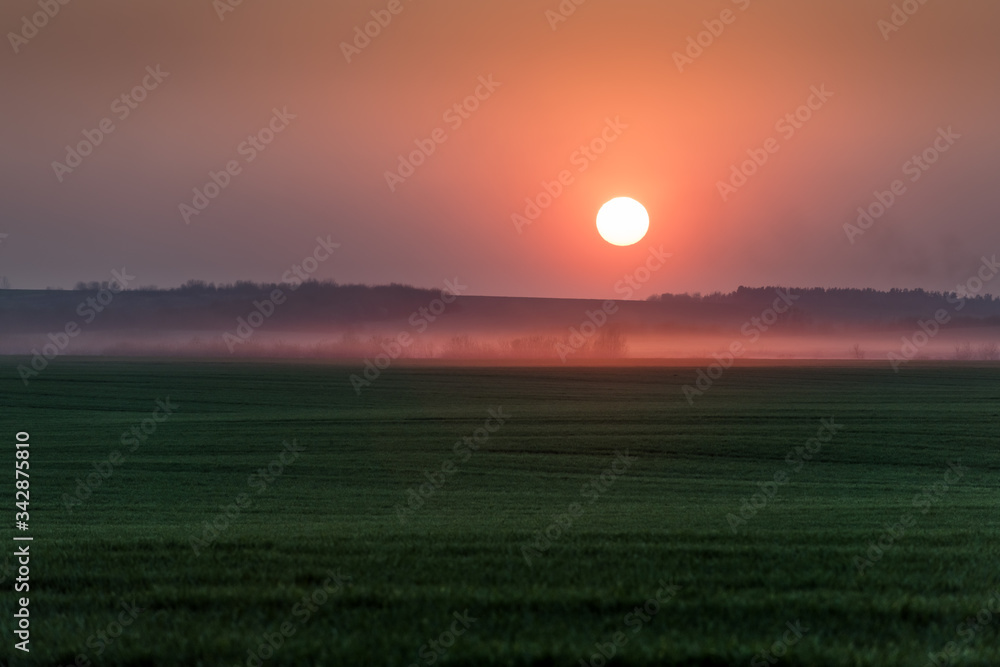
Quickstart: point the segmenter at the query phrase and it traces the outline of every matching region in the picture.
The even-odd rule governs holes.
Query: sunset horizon
[[[551,7],[472,8],[456,2],[425,10],[409,2],[319,7],[306,2],[270,7],[186,1],[169,6],[104,3],[90,13],[70,3],[33,25],[32,2],[0,12],[12,48],[0,67],[13,91],[44,87],[11,103],[5,179],[11,216],[0,226],[2,273],[16,289],[69,288],[78,281],[103,280],[112,268],[130,267],[145,285],[177,286],[192,278],[211,282],[270,281],[308,252],[318,235],[329,236],[344,249],[315,276],[343,283],[432,285],[458,274],[480,295],[610,297],[609,286],[639,265],[651,246],[672,253],[671,264],[648,284],[652,293],[729,291],[743,285],[950,289],[1000,246],[995,189],[983,187],[998,140],[994,119],[1000,92],[977,84],[1000,66],[988,26],[1000,16],[991,3],[962,2],[960,11],[931,3],[873,5],[856,1],[820,8],[740,0],[702,7],[651,8],[641,4],[553,3]],[[602,204],[622,195],[640,201],[650,215],[649,231],[638,244],[618,248],[603,241],[594,222]],[[257,47],[279,33],[285,41]]]
[[[242,0],[6,0],[0,10],[3,150],[0,172],[0,429],[6,438],[8,550],[0,556],[0,666],[463,667],[762,667],[975,667],[1000,664],[1000,580],[997,576],[1000,396],[1000,190],[995,184],[1000,143],[1000,3],[983,0],[518,1],[384,0],[249,2]]]

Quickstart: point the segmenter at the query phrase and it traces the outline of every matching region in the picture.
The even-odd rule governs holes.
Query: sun
[[[597,227],[600,234],[608,243],[618,246],[627,246],[635,244],[643,238],[648,231],[649,223],[649,217],[645,208],[637,201],[628,197],[617,197],[604,204],[599,211],[597,217]]]

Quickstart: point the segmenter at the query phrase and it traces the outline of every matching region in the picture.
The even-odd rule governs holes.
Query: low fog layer
[[[644,301],[610,301],[466,296],[396,285],[373,287],[327,283],[216,286],[194,282],[173,290],[144,289],[121,291],[114,285],[81,285],[75,290],[0,290],[0,353],[51,358],[63,355],[263,357],[373,360],[377,358],[517,360],[558,363],[584,360],[722,357],[788,359],[900,358],[911,359],[998,359],[1000,338],[1000,300],[988,295],[900,290],[889,291],[832,289],[741,288],[731,294],[656,296]]]

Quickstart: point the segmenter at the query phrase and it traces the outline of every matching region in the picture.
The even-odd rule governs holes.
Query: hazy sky
[[[15,287],[70,286],[78,280],[101,280],[125,266],[139,284],[175,285],[189,279],[275,281],[315,250],[319,235],[341,245],[313,276],[340,282],[406,283],[430,287],[458,277],[471,294],[606,297],[659,246],[673,255],[636,293],[730,290],[742,285],[953,288],[1000,248],[998,168],[1000,100],[1000,4],[992,0],[902,1],[892,24],[894,2],[771,0],[661,2],[631,0],[452,2],[421,0],[350,2],[183,0],[69,2],[48,18],[36,0],[5,0],[0,11],[0,69],[3,161],[0,176],[0,270]],[[636,246],[617,248],[600,239],[593,220],[601,203],[624,194],[645,203],[652,219],[649,234]],[[899,179],[887,212],[850,240],[844,229]],[[565,171],[561,192],[529,226],[511,220]],[[419,143],[435,149],[406,179],[386,178]],[[719,191],[750,152],[767,160],[735,190]],[[226,186],[195,216],[195,189],[210,184],[210,171]],[[926,150],[935,163],[908,163]],[[81,141],[86,157],[66,156]]]

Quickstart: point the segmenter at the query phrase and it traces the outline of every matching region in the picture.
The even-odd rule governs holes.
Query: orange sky
[[[617,297],[613,285],[645,262],[653,246],[673,255],[633,296],[762,285],[953,288],[1000,247],[995,157],[1000,151],[1000,43],[996,38],[1000,5],[986,0],[927,2],[894,31],[886,32],[893,2],[718,1],[693,3],[588,0],[552,29],[559,2],[245,2],[222,15],[206,0],[69,2],[35,31],[24,26],[39,9],[38,1],[10,0],[0,8],[3,139],[0,271],[16,287],[70,286],[78,280],[99,280],[125,265],[141,284],[175,285],[191,278],[225,282],[243,279],[275,281],[312,251],[320,234],[342,245],[314,277],[349,282],[439,285],[458,276],[474,295]],[[619,249],[600,240],[593,220],[602,202],[624,194],[642,201],[652,217],[649,235],[636,246]],[[888,211],[851,242],[844,228],[897,179],[906,187]],[[511,218],[566,169],[573,179],[536,220],[519,230]],[[718,183],[773,137],[767,161],[724,201]],[[437,130],[434,152],[391,192],[385,174]],[[104,119],[115,126],[72,172],[53,166]],[[200,214],[186,217],[180,208],[232,161],[235,167],[227,185]],[[926,170],[904,171],[906,161],[930,148],[947,127],[957,136]],[[347,62],[344,46],[374,13],[389,23]],[[809,101],[814,85],[833,93],[791,132],[777,122]],[[242,143],[271,123],[275,108],[293,116],[262,151]],[[115,102],[158,67],[166,75],[132,109]],[[700,54],[678,67],[676,55],[709,29]],[[579,150],[603,134],[615,139],[592,161]],[[478,89],[482,98],[469,113],[447,112]],[[479,77],[496,82],[488,94]]]

